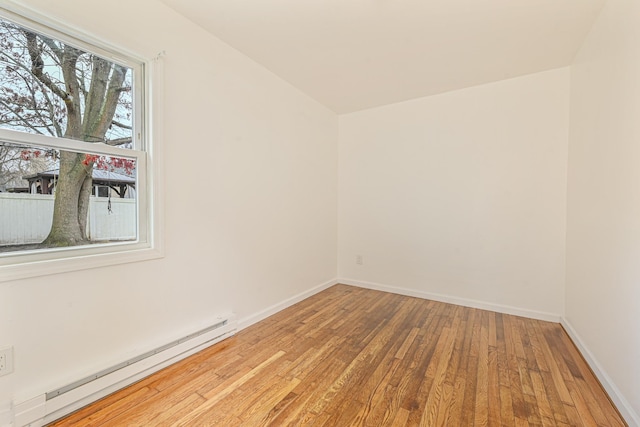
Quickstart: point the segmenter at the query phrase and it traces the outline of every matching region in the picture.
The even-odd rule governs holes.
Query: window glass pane
[[[60,197],[63,182],[60,178],[61,159],[72,157],[79,159],[80,174],[92,174],[84,191],[91,192],[82,203],[76,203],[71,211],[67,204],[61,202],[60,227],[77,227],[69,233],[76,233],[81,237],[75,244],[82,245],[120,241],[136,241],[137,237],[137,163],[134,158],[113,157],[89,152],[81,153],[0,142],[0,255],[18,251],[57,247],[46,242],[52,228],[55,198]],[[82,229],[77,229],[79,222]]]
[[[55,39],[32,31],[8,20],[0,18],[0,127],[25,132],[90,142],[101,142],[125,148],[133,148],[132,140],[134,119],[133,70],[129,67],[118,64]]]

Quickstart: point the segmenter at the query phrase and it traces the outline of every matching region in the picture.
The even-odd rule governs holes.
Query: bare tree
[[[131,144],[131,116],[132,106],[131,87],[132,71],[128,68],[64,43],[31,31],[7,21],[0,21],[0,120],[0,126],[28,132],[96,143],[106,143],[112,145]],[[81,244],[87,241],[86,231],[88,209],[92,186],[92,173],[97,156],[69,151],[59,151],[59,177],[56,188],[53,218],[51,230],[43,245],[48,246],[69,246]]]

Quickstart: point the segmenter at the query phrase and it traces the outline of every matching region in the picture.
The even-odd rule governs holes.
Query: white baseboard
[[[241,330],[258,322],[272,315],[324,290],[338,283],[337,279],[333,279],[304,292],[300,293],[281,302],[273,305],[257,313],[253,314],[238,321],[238,330]]]
[[[134,362],[63,393],[48,400],[44,393],[27,400],[16,403],[13,408],[13,427],[39,427],[51,422],[144,378],[160,370],[231,336],[237,331],[237,322],[233,314],[219,318],[227,322],[213,330],[202,332],[197,332],[171,344],[169,348],[161,349],[145,358]]]
[[[612,380],[607,374],[593,354],[589,350],[580,336],[566,318],[562,318],[560,323],[572,340],[592,370],[627,423],[631,427],[640,427],[640,416],[634,410],[630,404],[625,398]]]
[[[340,283],[365,288],[425,299],[468,307],[486,310],[529,318],[559,323],[561,318],[560,314],[549,313],[486,302],[463,298],[432,293],[411,289],[396,287],[382,284],[344,278],[340,278],[337,283]]]

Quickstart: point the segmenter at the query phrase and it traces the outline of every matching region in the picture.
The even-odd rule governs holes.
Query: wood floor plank
[[[312,369],[312,373],[308,375],[304,381],[296,387],[293,391],[296,395],[294,402],[274,418],[271,424],[275,426],[282,426],[294,424],[296,421],[302,425],[302,421],[312,416],[311,408],[316,402],[323,395],[334,380],[333,372],[340,372],[344,370],[346,365],[343,361],[337,358],[329,358]]]
[[[474,316],[468,331],[471,339],[466,358],[467,360],[466,370],[463,376],[465,380],[465,389],[464,400],[461,408],[460,421],[460,425],[469,426],[474,425],[476,402],[478,400],[477,385],[478,382],[477,377],[481,329],[482,315],[481,311],[473,309]]]
[[[145,411],[125,412],[116,417],[112,418],[108,423],[112,425],[136,425],[140,426],[144,425],[149,426],[170,425],[181,419],[203,403],[205,399],[196,393],[192,393],[187,395],[169,395],[164,399],[150,400]],[[107,423],[98,424],[103,425]]]
[[[117,400],[110,405],[92,413],[89,416],[80,418],[76,423],[79,425],[90,427],[97,426],[102,426],[108,424],[114,424],[114,419],[122,415],[130,409],[137,406],[138,402],[147,402],[150,394],[155,394],[158,392],[145,386],[144,388],[139,388],[137,391]]]
[[[445,382],[447,369],[449,365],[455,341],[452,337],[454,332],[448,328],[444,328],[441,337],[443,350],[439,358],[427,398],[420,423],[420,427],[435,426],[438,418],[447,419],[446,408],[451,391],[446,388]]]
[[[588,366],[561,326],[557,324],[343,285],[336,285],[239,332],[234,336],[52,424],[56,426],[146,426],[360,426],[462,426],[626,426],[624,422]]]
[[[476,393],[474,413],[474,426],[487,426],[489,422],[489,402],[488,398],[489,384],[489,336],[487,324],[488,324],[488,313],[483,312],[481,319],[477,365],[476,376]]]

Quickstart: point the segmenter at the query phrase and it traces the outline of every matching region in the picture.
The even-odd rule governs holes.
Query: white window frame
[[[134,242],[102,243],[64,248],[56,248],[0,253],[0,282],[59,273],[148,260],[163,257],[161,192],[158,178],[161,174],[161,126],[162,96],[161,87],[163,78],[162,53],[150,60],[145,60],[140,56],[122,48],[113,46],[86,33],[16,4],[11,3],[0,7],[0,16],[18,24],[114,62],[134,69],[134,85],[138,85],[134,95],[134,108],[140,112],[134,114],[134,149],[128,149],[27,133],[0,128],[0,141],[38,147],[48,147],[125,158],[135,159],[137,172],[136,186],[137,200],[137,221],[138,239]]]

